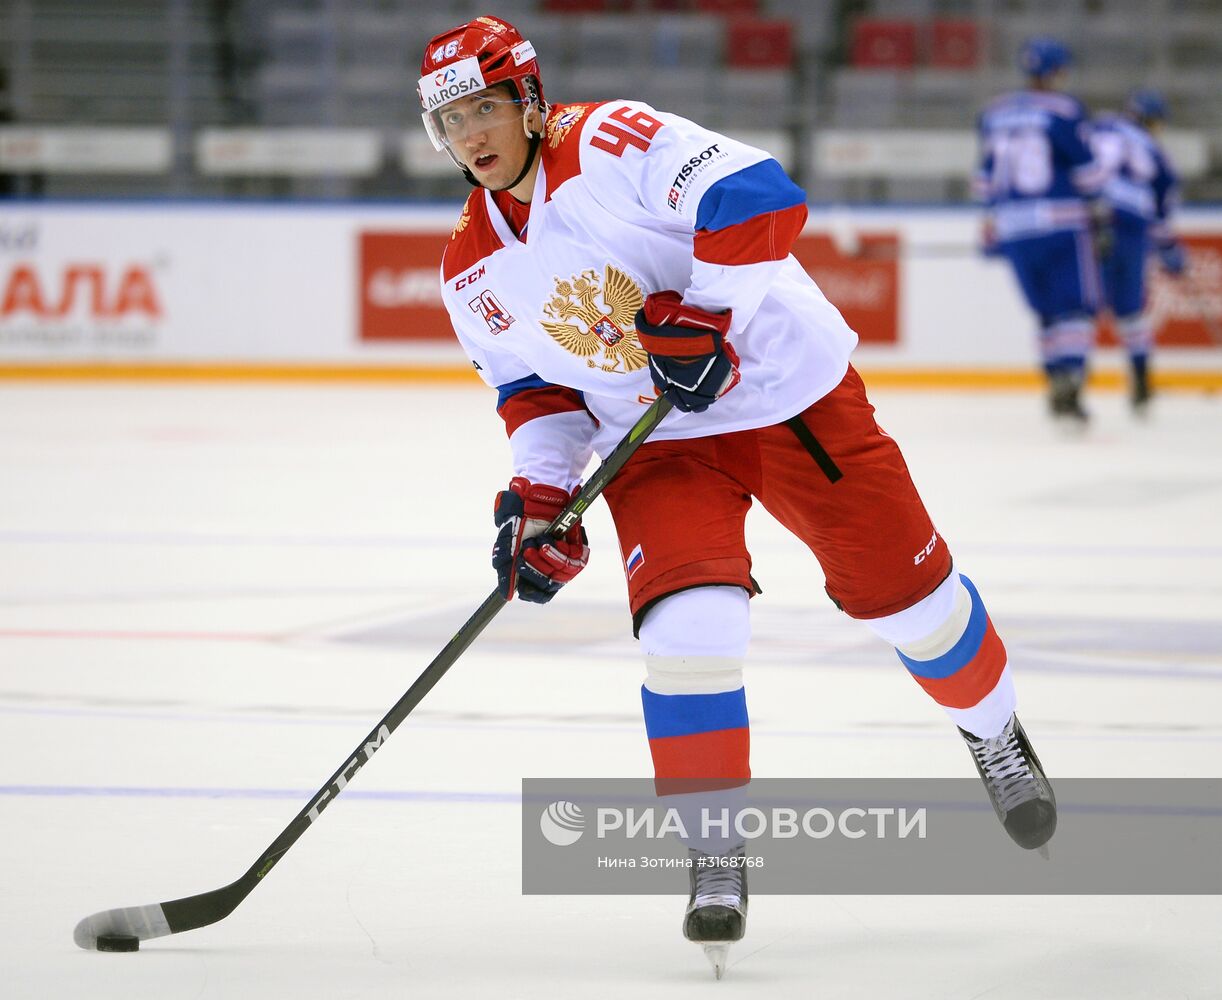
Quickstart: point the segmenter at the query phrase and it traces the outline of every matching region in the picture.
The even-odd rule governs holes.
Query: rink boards
[[[15,203],[0,209],[0,377],[148,377],[464,381],[474,378],[453,339],[438,288],[437,264],[457,213],[457,205],[152,202]],[[855,362],[879,381],[930,386],[1003,387],[1035,384],[1033,323],[1006,263],[978,253],[979,212],[964,208],[815,208],[794,253],[862,338]],[[1167,385],[1222,388],[1222,209],[1185,209],[1179,222],[1192,259],[1188,280],[1172,281],[1151,268],[1150,308],[1164,353],[1159,372]],[[1102,381],[1119,384],[1121,360],[1105,327],[1098,366]]]

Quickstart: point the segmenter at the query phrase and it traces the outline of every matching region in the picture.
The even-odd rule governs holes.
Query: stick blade
[[[173,933],[160,904],[115,909],[98,912],[81,920],[74,929],[73,938],[77,946],[85,950],[97,950],[97,940],[99,936],[133,936],[142,941]]]

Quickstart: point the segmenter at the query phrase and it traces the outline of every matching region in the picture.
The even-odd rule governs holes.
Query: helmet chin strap
[[[517,176],[501,190],[508,190],[514,188],[526,175],[533,164],[538,153],[542,137],[542,133],[531,133],[527,156],[526,156],[523,167]]]

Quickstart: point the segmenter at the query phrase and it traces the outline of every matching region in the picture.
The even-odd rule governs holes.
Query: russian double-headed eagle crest
[[[548,118],[546,125],[546,132],[550,147],[554,149],[558,147],[573,127],[577,125],[586,113],[587,108],[582,105],[574,105],[558,109]]]
[[[603,372],[628,373],[644,368],[649,357],[639,343],[634,323],[636,313],[643,306],[644,297],[640,286],[624,272],[607,264],[600,286],[599,274],[592,268],[566,279],[555,278],[555,294],[543,308],[543,313],[555,322],[541,321],[541,326],[562,348],[586,360],[588,368],[600,368]],[[601,294],[603,305],[597,304]]]

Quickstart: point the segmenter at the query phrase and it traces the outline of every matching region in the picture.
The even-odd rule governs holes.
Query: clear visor
[[[447,151],[472,136],[513,123],[521,123],[525,106],[523,101],[500,95],[462,97],[422,116],[426,129],[437,151]]]

